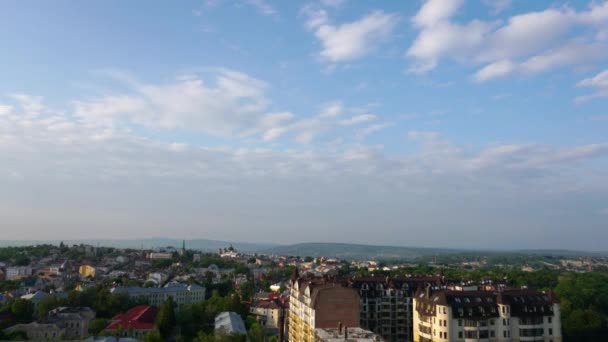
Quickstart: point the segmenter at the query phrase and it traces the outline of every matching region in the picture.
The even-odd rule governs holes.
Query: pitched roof
[[[128,329],[149,330],[154,328],[154,323],[159,309],[153,306],[141,305],[131,309],[124,314],[120,314],[115,316],[105,330]]]

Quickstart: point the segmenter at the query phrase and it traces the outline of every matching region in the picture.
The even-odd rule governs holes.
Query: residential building
[[[347,327],[359,327],[360,316],[359,297],[358,291],[334,279],[326,278],[320,278],[300,277],[297,269],[290,282],[289,322],[288,341],[293,342],[315,342],[315,329],[322,328],[335,328],[340,323]]]
[[[414,342],[449,341],[495,341],[499,342],[516,341],[534,341],[557,342],[562,341],[559,303],[552,295],[530,289],[468,290],[461,291],[445,289],[434,290],[430,288],[419,290],[414,299]]]
[[[256,316],[258,321],[262,326],[268,330],[278,333],[279,328],[282,323],[283,310],[283,306],[279,300],[261,300],[251,304],[249,309],[250,313]]]
[[[196,284],[186,285],[188,284],[168,284],[164,287],[160,288],[124,287],[118,287],[111,289],[111,293],[127,293],[132,298],[144,298],[150,305],[159,306],[170,297],[172,297],[174,302],[179,306],[186,304],[194,304],[205,300],[205,288]]]
[[[72,340],[84,338],[88,336],[88,329],[90,321],[95,318],[96,314],[91,308],[85,307],[59,307],[49,312],[48,316],[43,321],[43,323],[54,324],[63,330],[62,334],[63,338]]]
[[[18,266],[16,267],[7,267],[6,270],[6,275],[5,276],[6,280],[14,280],[23,278],[31,276],[33,274],[33,270],[32,267],[26,266]]]
[[[115,336],[126,337],[141,338],[154,329],[155,320],[158,313],[158,308],[153,306],[141,305],[133,308],[123,314],[119,314],[112,318],[111,323],[104,329],[103,333],[108,335]]]
[[[350,285],[359,291],[361,312],[360,319],[360,324],[362,328],[370,330],[379,335],[387,342],[412,341],[413,332],[412,325],[412,297],[420,286],[424,287],[429,284],[441,284],[442,280],[441,276],[435,277],[397,277],[393,278],[382,276],[353,277]]]
[[[227,334],[240,334],[247,335],[247,331],[244,323],[241,317],[237,313],[233,312],[222,312],[215,317],[215,332],[223,332]]]
[[[64,340],[65,329],[53,323],[45,323],[31,322],[33,323],[21,324],[17,324],[3,330],[5,333],[9,333],[17,331],[22,331],[27,335],[27,339],[36,341],[51,340]]]
[[[170,260],[173,258],[173,254],[172,253],[164,252],[151,252],[148,254],[148,258],[151,260]]]
[[[315,329],[315,342],[376,342],[385,341],[379,336],[371,331],[360,328],[351,328],[338,326],[338,328],[324,328],[326,329],[319,328]]]
[[[84,278],[89,277],[94,278],[96,275],[96,268],[90,265],[81,265],[79,268],[79,272],[80,276]]]

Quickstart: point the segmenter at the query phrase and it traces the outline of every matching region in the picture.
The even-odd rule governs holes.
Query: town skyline
[[[604,251],[608,235],[608,5],[608,1],[490,1],[438,0],[363,3],[345,0],[282,2],[259,0],[197,0],[176,3],[59,1],[52,3],[7,0],[0,12],[0,76],[0,230],[3,240],[134,239],[153,236],[275,243],[336,242],[397,246],[502,249],[558,249]]]

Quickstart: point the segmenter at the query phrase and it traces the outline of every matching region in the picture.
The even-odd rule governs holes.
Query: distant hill
[[[66,245],[81,244],[87,244],[95,246],[122,248],[130,248],[139,249],[143,247],[147,249],[159,247],[167,247],[182,248],[182,239],[156,238],[147,238],[149,239],[109,240],[94,239],[74,240],[15,240],[11,241],[5,240],[0,240],[0,247],[11,246],[20,246],[42,244],[49,244],[58,245],[63,241]],[[214,240],[204,239],[186,239],[186,248],[189,249],[211,252],[217,252],[219,248],[224,248],[233,245],[237,250],[245,252],[254,252],[265,249],[276,247],[276,244],[268,244]]]
[[[316,257],[321,256],[344,259],[365,260],[398,259],[411,260],[418,257],[435,255],[457,253],[462,250],[435,248],[404,247],[392,246],[383,246],[337,243],[301,243],[292,245],[278,246],[259,251],[260,253],[278,255],[307,256],[311,256]]]

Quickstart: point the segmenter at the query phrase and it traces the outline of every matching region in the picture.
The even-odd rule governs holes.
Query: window
[[[463,338],[463,333],[464,332],[460,331],[458,333],[458,338],[461,339]]]
[[[495,321],[494,320],[490,320],[490,325],[492,325],[492,327],[495,323]]]
[[[548,334],[551,335],[553,335],[553,331],[552,328],[549,328],[548,330]]]
[[[458,326],[462,326],[463,321],[462,320],[458,320]]]
[[[506,319],[503,318],[503,325],[506,325]]]
[[[548,322],[548,323],[552,323],[552,318],[550,315],[548,318],[547,316]]]
[[[490,331],[490,337],[493,338],[495,337],[495,331],[491,330],[493,331]]]
[[[507,332],[505,331],[503,331],[503,337],[506,338],[507,336]]]

